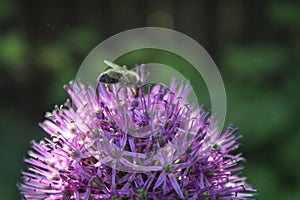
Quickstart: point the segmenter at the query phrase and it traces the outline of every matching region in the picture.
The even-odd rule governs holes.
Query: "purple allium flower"
[[[221,135],[214,129],[217,124],[202,107],[190,106],[187,100],[191,88],[187,83],[179,82],[173,79],[169,89],[161,84],[141,87],[137,96],[132,95],[128,89],[117,85],[111,85],[109,89],[100,83],[96,91],[91,85],[87,87],[81,83],[71,82],[66,88],[73,104],[69,100],[62,107],[56,107],[54,111],[46,114],[46,119],[40,126],[52,137],[43,139],[40,143],[32,142],[33,150],[28,153],[30,158],[24,160],[30,165],[27,171],[22,172],[23,182],[18,185],[21,194],[27,199],[192,199],[248,199],[253,197],[256,190],[245,183],[246,178],[238,176],[243,168],[239,163],[244,160],[241,155],[231,153],[239,147],[237,141],[241,138],[235,135],[237,129],[230,127]],[[139,70],[140,76],[145,80],[145,71]]]

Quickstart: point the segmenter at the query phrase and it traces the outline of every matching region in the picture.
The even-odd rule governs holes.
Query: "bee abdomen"
[[[103,74],[99,76],[98,81],[98,82],[110,84],[114,84],[119,82],[119,78],[113,78],[106,74]]]

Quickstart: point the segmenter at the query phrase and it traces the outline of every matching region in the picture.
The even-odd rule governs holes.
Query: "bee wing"
[[[105,60],[104,59],[104,63],[116,70],[123,71],[127,71],[125,69],[118,65],[112,62]]]
[[[110,70],[106,71],[106,74],[112,78],[116,79],[120,79],[123,75],[123,73],[115,70],[110,69],[112,70]]]

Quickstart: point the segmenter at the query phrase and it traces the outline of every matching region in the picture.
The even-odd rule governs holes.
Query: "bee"
[[[91,157],[83,158],[80,160],[82,165],[87,166],[95,166],[98,162],[98,160],[93,156],[89,156]]]
[[[129,70],[126,69],[116,64],[109,61],[104,60],[104,63],[111,67],[113,69],[110,69],[104,72],[99,75],[98,80],[99,83],[110,84],[121,84],[121,86],[126,87],[130,89],[134,96],[137,96],[137,89],[142,82],[141,78],[140,77],[136,72]],[[120,87],[117,92],[117,93],[120,91],[121,87]]]

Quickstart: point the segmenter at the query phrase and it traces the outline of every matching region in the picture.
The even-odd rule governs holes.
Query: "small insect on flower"
[[[140,77],[136,72],[129,70],[126,69],[116,64],[109,61],[104,60],[104,63],[113,68],[104,72],[99,75],[98,80],[99,83],[110,84],[121,84],[121,87],[117,90],[117,95],[123,85],[123,87],[129,88],[134,96],[137,96],[137,89],[142,82],[141,78]]]
[[[83,158],[81,159],[81,163],[85,166],[95,166],[98,162],[98,160],[93,156],[89,156],[91,157]]]

